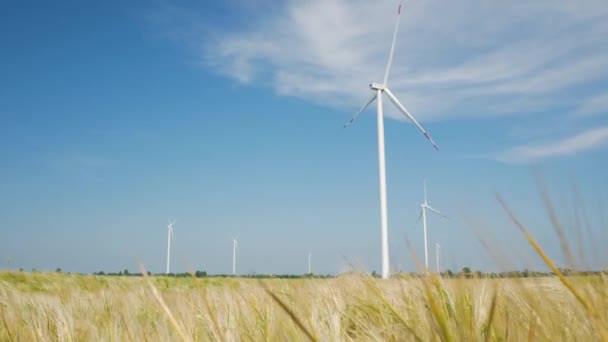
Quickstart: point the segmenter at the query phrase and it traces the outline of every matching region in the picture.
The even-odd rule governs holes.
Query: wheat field
[[[596,341],[604,338],[601,326],[608,317],[608,295],[604,276],[572,277],[567,278],[592,306],[593,314],[555,277],[508,279],[442,279],[438,277],[416,278],[400,277],[382,281],[362,274],[328,279],[260,280],[231,278],[116,277],[46,273],[3,272],[0,276],[0,341],[297,341],[301,340],[338,341],[358,340],[371,341],[486,341]],[[595,321],[594,314],[598,315],[601,323]]]

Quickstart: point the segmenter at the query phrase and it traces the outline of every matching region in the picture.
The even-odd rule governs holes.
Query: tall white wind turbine
[[[170,220],[168,223],[168,234],[167,257],[166,270],[166,274],[170,274],[170,259],[171,247],[171,243],[173,239],[173,225],[177,222],[175,221],[171,222]]]
[[[237,243],[238,236],[233,239],[233,257],[232,274],[235,275],[236,275],[236,261],[238,250],[238,241]]]
[[[382,84],[372,82],[369,86],[374,93],[364,105],[344,126],[345,128],[352,124],[359,115],[373,102],[377,99],[377,121],[378,143],[379,180],[380,186],[380,205],[381,227],[382,253],[382,278],[389,278],[389,260],[387,207],[385,160],[384,125],[382,99],[382,93],[386,94],[388,98],[397,108],[402,113],[418,128],[436,149],[439,149],[430,136],[418,122],[400,102],[388,88],[388,78],[393,58],[401,11],[401,4],[399,4],[397,20],[395,26],[388,60]]]
[[[439,275],[440,271],[440,247],[441,247],[439,243],[437,243],[435,244],[436,254],[436,271]]]
[[[429,269],[428,260],[428,254],[427,231],[427,209],[445,218],[445,216],[435,209],[428,205],[427,198],[426,180],[424,180],[424,201],[421,205],[421,211],[417,221],[419,221],[421,217],[423,221],[424,247],[425,257],[425,270],[427,273]]]

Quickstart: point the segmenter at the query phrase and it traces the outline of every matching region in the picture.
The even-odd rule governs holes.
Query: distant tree
[[[464,267],[462,270],[462,272],[466,274],[470,274],[471,273],[471,269],[468,267]]]
[[[19,268],[19,272],[24,272],[24,269],[23,268]]]
[[[57,273],[62,273],[62,272],[61,268],[58,268],[54,271]]]
[[[207,275],[206,271],[202,271],[198,270],[195,273],[195,277],[198,278],[202,278],[207,276]]]
[[[447,276],[451,278],[451,276],[452,278],[454,274],[453,273],[449,268],[446,272]]]
[[[128,276],[129,274],[128,268],[127,270],[126,268],[123,272],[123,275]]]

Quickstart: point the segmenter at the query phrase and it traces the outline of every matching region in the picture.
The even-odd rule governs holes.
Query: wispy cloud
[[[608,91],[606,93],[590,97],[586,99],[574,113],[574,116],[582,117],[583,116],[594,116],[602,114],[608,114]]]
[[[438,120],[467,116],[490,116],[539,112],[558,108],[572,101],[569,92],[599,80],[608,80],[608,45],[604,42],[608,33],[608,8],[604,0],[558,1],[541,0],[533,2],[518,0],[508,2],[448,1],[431,0],[407,2],[402,19],[397,49],[390,83],[395,93],[423,120]],[[227,27],[202,43],[203,60],[218,72],[245,84],[256,82],[271,87],[279,94],[301,97],[321,104],[355,109],[365,99],[368,82],[381,78],[386,61],[395,17],[396,1],[371,2],[362,0],[318,0],[302,1],[290,0],[280,6],[280,10],[263,13],[260,20],[244,29]]]
[[[515,147],[498,154],[493,158],[499,161],[507,163],[523,163],[541,160],[553,157],[573,155],[577,153],[587,151],[602,146],[608,142],[608,126],[605,126],[585,131],[573,136],[568,137],[558,141],[542,144],[537,144],[523,145]]]

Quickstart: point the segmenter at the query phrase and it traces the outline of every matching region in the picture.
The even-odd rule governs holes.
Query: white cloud
[[[554,142],[544,144],[530,145],[524,145],[509,149],[495,156],[495,159],[506,163],[523,163],[545,159],[553,157],[573,155],[577,153],[587,151],[599,147],[608,142],[608,126],[588,130],[567,138]]]
[[[608,114],[608,91],[606,93],[590,97],[586,99],[574,113],[575,116],[591,116],[603,114]]]
[[[532,2],[521,0],[507,2],[462,0],[449,1],[430,0],[407,2],[403,13],[390,83],[394,93],[422,120],[438,120],[462,116],[491,116],[554,109],[574,98],[568,96],[571,90],[586,86],[590,81],[608,81],[608,8],[604,0],[558,1],[541,0]],[[244,29],[224,27],[214,38],[203,44],[204,60],[217,71],[243,83],[259,82],[273,88],[278,94],[301,97],[321,104],[340,107],[346,111],[357,109],[367,96],[367,84],[382,77],[395,18],[396,1],[334,0],[289,0],[279,10],[265,12],[255,24]],[[387,115],[398,115],[390,110]]]

